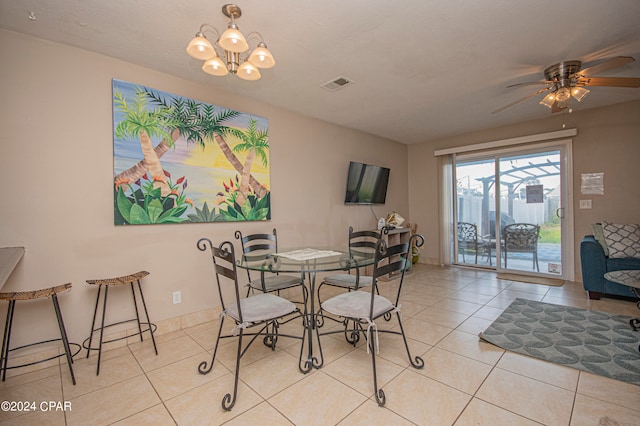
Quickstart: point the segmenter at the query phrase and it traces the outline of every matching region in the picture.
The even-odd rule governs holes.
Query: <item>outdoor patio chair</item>
[[[397,334],[402,336],[409,361],[414,368],[420,369],[424,367],[424,360],[420,357],[411,355],[401,318],[399,302],[407,264],[410,260],[412,246],[422,247],[424,240],[421,235],[415,234],[405,243],[388,246],[383,239],[377,240],[372,283],[370,291],[353,291],[340,294],[329,299],[322,303],[322,309],[330,314],[344,319],[345,330],[332,330],[318,334],[322,336],[337,333],[364,333],[367,343],[367,352],[371,355],[373,374],[373,384],[376,401],[382,407],[385,403],[385,395],[383,390],[378,388],[376,365],[376,355],[379,349],[378,334],[383,333]],[[388,283],[396,292],[394,300],[390,300],[375,291],[376,285],[383,285]],[[387,328],[383,329],[378,325],[386,324],[378,319],[395,312],[399,326],[390,323]],[[384,282],[378,279],[391,273],[398,273],[399,281]],[[353,324],[353,329],[348,329],[349,324]]]
[[[524,223],[516,223],[505,226],[503,233],[503,249],[505,265],[506,270],[509,253],[532,253],[533,266],[539,273],[538,254],[537,255],[540,226],[539,225]]]
[[[487,242],[478,235],[477,226],[478,225],[466,222],[458,222],[457,229],[458,251],[462,253],[464,263],[466,263],[466,252],[474,253],[475,259],[474,263],[478,264],[478,251],[485,251]]]
[[[237,350],[233,394],[227,393],[222,400],[222,408],[228,411],[232,409],[236,401],[238,387],[240,364],[241,359],[252,344],[259,336],[263,336],[263,343],[274,351],[279,336],[303,340],[306,335],[304,329],[302,336],[287,335],[279,333],[279,326],[299,318],[303,315],[299,308],[292,302],[271,293],[262,293],[241,299],[237,275],[237,269],[233,244],[228,240],[215,247],[209,238],[202,238],[197,242],[197,246],[200,251],[210,251],[213,262],[218,292],[221,304],[222,310],[217,338],[211,361],[204,361],[199,364],[198,371],[202,374],[208,374],[213,368],[220,340],[224,338],[237,338]],[[223,334],[224,321],[228,318],[235,323],[231,334]],[[243,340],[245,336],[252,337],[243,348]],[[246,332],[254,328],[259,330],[255,332]],[[299,356],[302,356],[302,343]]]
[[[304,284],[304,275],[297,276],[261,271],[259,278],[253,278],[251,270],[247,269],[248,282],[247,287],[247,297],[254,290],[258,290],[266,293],[275,292],[279,295],[281,290],[297,287],[301,288],[303,298],[302,302],[306,307],[307,297],[307,290]],[[235,233],[235,238],[240,240],[244,257],[256,260],[263,258],[270,254],[277,253],[278,249],[277,230],[274,228],[271,234],[262,233],[243,236],[241,231],[237,230]]]

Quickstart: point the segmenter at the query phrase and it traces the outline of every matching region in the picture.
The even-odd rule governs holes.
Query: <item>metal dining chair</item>
[[[424,360],[418,356],[412,357],[402,323],[399,304],[407,263],[411,261],[410,254],[411,246],[421,247],[425,240],[420,234],[416,234],[406,243],[388,246],[382,238],[377,242],[372,280],[371,290],[367,292],[361,291],[354,291],[340,294],[329,299],[322,303],[322,309],[328,313],[344,320],[345,329],[328,331],[320,334],[321,336],[338,333],[362,333],[366,336],[367,344],[367,350],[371,355],[373,374],[373,382],[375,397],[378,405],[383,406],[386,400],[384,391],[378,387],[376,365],[376,354],[378,350],[378,333],[384,333],[397,334],[402,336],[409,361],[414,368],[420,369],[424,367]],[[384,285],[379,279],[391,273],[396,273],[399,277],[399,282],[394,281],[391,287],[397,290],[393,301],[375,292],[376,285]],[[399,330],[393,324],[389,324],[388,328],[382,329],[378,324],[386,324],[381,321],[376,321],[390,313],[396,313]],[[348,324],[353,324],[353,330],[347,330]]]
[[[302,303],[306,306],[307,300],[307,290],[304,284],[304,275],[297,276],[261,271],[259,279],[252,277],[252,271],[247,268],[247,276],[249,281],[247,285],[247,297],[252,291],[257,290],[267,293],[276,292],[278,295],[281,290],[298,287],[301,287],[303,299]],[[257,259],[264,258],[277,252],[278,248],[277,231],[274,227],[272,233],[260,233],[245,235],[238,229],[235,233],[235,238],[240,240],[244,258]]]
[[[261,293],[244,298],[240,297],[240,288],[238,282],[234,248],[232,242],[226,241],[216,246],[207,238],[202,238],[197,242],[197,246],[200,251],[209,251],[213,262],[218,294],[221,304],[222,310],[217,338],[211,361],[202,361],[198,367],[199,374],[208,374],[213,367],[221,338],[237,338],[237,351],[233,393],[227,393],[222,400],[222,408],[227,411],[231,410],[236,402],[241,358],[245,355],[250,346],[259,336],[263,336],[263,343],[274,351],[279,336],[303,340],[306,335],[304,327],[302,336],[298,336],[279,333],[279,326],[299,318],[303,315],[299,308],[292,302],[271,293]],[[234,327],[231,334],[223,334],[224,323],[227,318],[234,322]],[[243,340],[244,336],[251,337],[244,347]],[[302,355],[302,345],[301,343],[299,365]],[[254,328],[259,331],[247,332]]]
[[[371,286],[373,282],[373,277],[361,274],[361,267],[349,269],[349,273],[342,273],[325,276],[318,287],[318,303],[321,307],[321,302],[320,291],[323,286],[331,286],[349,290],[350,291],[356,291],[361,288]],[[354,231],[350,225],[349,230],[349,254],[351,259],[357,259],[360,255],[367,256],[371,256],[375,251],[377,244],[381,237],[383,230],[372,230]],[[324,325],[324,317],[320,308],[319,326]],[[348,339],[349,343],[354,343],[356,342]]]

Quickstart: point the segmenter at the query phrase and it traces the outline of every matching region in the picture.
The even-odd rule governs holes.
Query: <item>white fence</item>
[[[524,199],[513,199],[513,210],[510,215],[508,209],[508,202],[506,198],[501,199],[501,206],[503,214],[509,214],[515,222],[520,223],[524,223],[543,224],[552,220],[556,214],[556,210],[559,206],[559,197],[545,197],[543,203],[527,203]],[[480,224],[482,216],[482,197],[471,195],[458,195],[458,221]],[[489,197],[489,210],[493,212],[495,204],[495,197]]]

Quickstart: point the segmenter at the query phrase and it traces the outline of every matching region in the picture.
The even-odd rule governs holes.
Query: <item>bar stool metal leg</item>
[[[89,336],[83,341],[83,346],[87,351],[87,359],[93,350],[98,350],[98,358],[96,372],[99,376],[102,351],[104,344],[129,338],[136,334],[140,335],[140,340],[144,342],[143,333],[149,330],[156,355],[158,354],[154,333],[156,325],[151,323],[142,290],[140,279],[150,274],[145,271],[141,271],[134,274],[113,278],[91,280],[87,280],[88,284],[98,285],[98,289],[93,317]],[[131,319],[127,319],[109,324],[105,323],[109,286],[129,284],[133,301],[133,305],[135,312],[135,318]],[[137,333],[122,337],[117,337],[104,341],[105,336],[104,332],[105,328],[126,323],[134,321],[137,325]],[[134,283],[137,283],[146,321],[141,320]],[[98,318],[98,311],[100,307],[100,300],[101,294],[103,298],[102,303],[102,310],[99,327],[95,325]],[[99,339],[97,346],[92,346],[93,342],[93,334],[99,331]],[[104,294],[102,294],[102,288],[104,285]]]
[[[70,282],[59,286],[39,290],[20,292],[10,292],[0,293],[0,299],[5,300],[9,302],[2,346],[2,350],[0,356],[0,371],[2,374],[2,381],[6,381],[6,370],[11,369],[25,367],[45,362],[65,356],[66,358],[72,381],[75,386],[76,382],[75,376],[72,365],[73,363],[73,358],[81,349],[80,345],[75,343],[70,343],[67,335],[62,314],[57,296],[57,293],[70,289],[72,286]],[[53,305],[61,337],[32,343],[21,346],[12,349],[10,343],[16,300],[25,301],[39,299],[39,298],[50,297]],[[58,353],[47,358],[18,365],[10,366],[8,364],[9,353],[12,351],[43,344],[52,343],[50,342],[62,341],[64,349],[64,354]],[[71,346],[78,349],[75,353],[71,353]]]
[[[146,304],[142,290],[139,278],[137,281],[138,289],[141,299],[146,319],[147,323],[151,329],[151,323],[148,312]],[[158,355],[158,353],[154,335],[153,331],[150,331],[151,337],[154,348],[155,354]],[[142,334],[142,330],[140,333],[140,340],[143,341]],[[136,312],[138,312],[137,307],[136,303]],[[133,290],[133,282],[132,284],[132,292]],[[135,296],[134,298],[134,305],[135,303]],[[140,321],[139,324],[140,328]]]
[[[72,380],[73,385],[76,385],[76,381],[72,366],[73,362],[70,351],[70,347],[67,336],[62,315],[56,294],[52,294],[52,300],[61,336],[65,352],[66,357]]]
[[[136,299],[136,296],[134,288],[134,282],[131,282],[130,285],[135,312],[136,316],[136,320],[138,328],[141,343],[143,340],[142,329],[138,307]]]
[[[98,307],[101,289],[102,286],[99,286],[96,301],[91,327],[88,339],[88,345],[86,345],[87,349],[86,359],[87,358],[89,358],[90,352],[89,348],[91,348],[93,333],[95,329],[95,323],[98,310]]]
[[[14,308],[15,306],[15,300],[11,300],[8,307],[7,316],[3,340],[2,351],[1,355],[2,359],[1,365],[2,373],[2,381],[4,382],[6,378],[6,373],[8,362],[8,358],[12,325]]]
[[[105,324],[105,319],[107,302],[108,290],[108,284],[104,290],[104,294],[101,324],[100,331],[100,336],[98,354],[98,359],[97,366],[96,375],[99,375],[100,367],[101,356],[103,343],[103,339]]]

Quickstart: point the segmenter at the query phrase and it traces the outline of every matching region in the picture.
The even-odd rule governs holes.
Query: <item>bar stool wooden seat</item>
[[[4,292],[0,293],[0,300],[6,300],[9,302],[2,346],[0,369],[2,373],[2,381],[5,381],[7,370],[17,368],[24,367],[41,363],[64,356],[66,357],[73,384],[77,384],[75,378],[72,366],[73,362],[73,358],[81,349],[80,345],[76,343],[69,343],[57,296],[57,294],[72,287],[72,283],[67,283],[49,288],[30,291],[18,292]],[[42,298],[51,298],[59,328],[61,337],[32,343],[14,348],[10,348],[10,341],[16,301],[23,301],[39,299]],[[55,355],[41,360],[14,366],[8,366],[9,353],[13,351],[56,341],[62,341],[64,349],[64,353]],[[77,350],[72,354],[70,348],[72,345]]]
[[[158,353],[154,333],[157,327],[155,324],[151,323],[142,290],[140,280],[150,274],[146,271],[140,271],[134,274],[113,278],[85,280],[89,285],[98,285],[98,290],[92,324],[89,337],[84,341],[82,346],[87,349],[87,353],[86,357],[88,358],[92,350],[98,350],[98,360],[96,374],[99,376],[101,356],[103,344],[125,339],[138,334],[143,342],[143,333],[148,332],[150,333],[156,356]],[[106,312],[108,291],[109,287],[114,286],[126,285],[130,285],[136,317],[108,324],[105,324],[105,316]],[[109,327],[135,321],[137,324],[138,331],[131,335],[115,338],[105,341],[103,339],[104,329]],[[104,285],[104,292],[100,326],[96,328],[96,320],[99,308],[99,304],[101,292]],[[136,293],[134,283],[137,283],[138,292],[144,313],[143,321],[141,321]],[[92,346],[93,334],[99,331],[99,341],[97,347]]]

